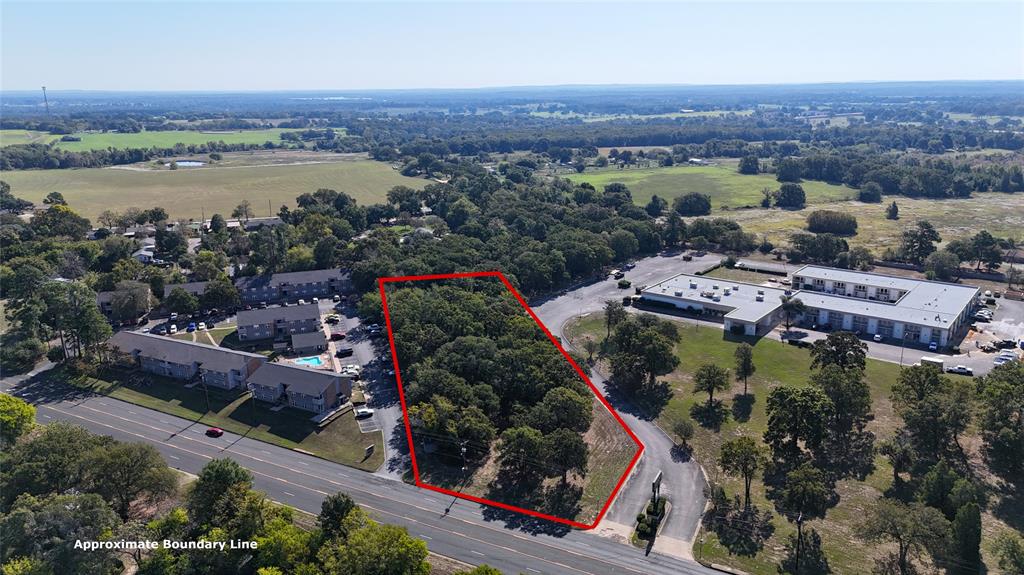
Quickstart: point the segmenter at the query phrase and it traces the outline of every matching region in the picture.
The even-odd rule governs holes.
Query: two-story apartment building
[[[260,400],[275,403],[285,400],[289,406],[315,413],[324,413],[344,403],[351,396],[352,386],[352,378],[338,373],[278,363],[266,363],[249,379],[249,387],[255,397]]]
[[[935,344],[941,347],[953,343],[954,336],[970,323],[970,316],[980,291],[976,286],[921,280],[819,266],[808,265],[795,272],[792,281],[794,289],[800,289],[799,297],[808,308],[802,316],[805,323],[827,325],[833,328],[924,344]]]
[[[188,381],[199,379],[208,385],[230,390],[247,386],[248,380],[266,361],[266,357],[259,354],[241,352],[215,346],[137,332],[122,331],[112,335],[107,344],[128,356],[144,371],[158,375]]]
[[[239,341],[254,341],[270,339],[284,340],[295,334],[308,333],[321,330],[319,307],[315,303],[302,305],[238,311],[237,315],[238,337]]]
[[[207,286],[210,282],[204,281],[194,282],[172,284],[167,284],[164,288],[164,297],[167,297],[174,289],[179,288],[192,295],[199,298],[205,293]]]
[[[269,275],[238,278],[235,282],[242,301],[249,303],[304,299],[328,296],[342,292],[349,276],[339,268],[280,273]]]

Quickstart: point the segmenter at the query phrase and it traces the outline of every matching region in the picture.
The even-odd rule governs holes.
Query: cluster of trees
[[[845,236],[856,234],[858,225],[856,218],[851,214],[830,210],[816,210],[807,215],[806,219],[808,231],[815,233],[828,233]]]
[[[903,261],[923,266],[930,279],[950,280],[959,277],[960,265],[966,263],[979,270],[983,267],[990,272],[999,268],[1004,261],[1003,250],[1015,248],[1015,244],[1012,239],[997,238],[984,229],[967,238],[950,240],[940,251],[936,245],[943,239],[931,223],[926,220],[919,220],[914,227],[903,230],[899,249],[887,249],[883,257],[890,260]]]
[[[252,474],[230,459],[212,459],[192,483],[182,488],[182,476],[170,469],[155,448],[146,444],[120,442],[62,422],[34,428],[34,408],[19,399],[0,394],[0,419],[3,423],[0,489],[0,569],[5,573],[52,575],[63,573],[119,574],[128,569],[143,575],[233,574],[268,575],[299,573],[306,575],[425,575],[430,572],[427,544],[410,536],[404,528],[372,521],[345,493],[327,496],[312,528],[295,523],[292,509],[269,502],[265,495],[252,489]],[[162,540],[256,541],[256,549],[195,550],[75,549],[76,541],[132,540]],[[501,575],[498,571],[485,565],[460,575]]]
[[[625,391],[633,394],[648,395],[656,393],[658,386],[657,377],[671,372],[680,364],[674,350],[681,337],[675,324],[650,314],[628,315],[619,301],[610,300],[605,303],[604,314],[607,330],[605,352],[609,359],[613,382]]]
[[[977,167],[964,162],[929,158],[923,161],[912,157],[903,162],[891,155],[858,151],[846,148],[829,153],[818,152],[813,149],[804,150],[802,156],[791,156],[778,159],[775,165],[776,178],[781,182],[798,182],[803,179],[823,181],[836,184],[844,183],[852,187],[864,190],[871,186],[864,201],[876,201],[880,194],[935,198],[968,197],[973,192],[999,191],[1010,193],[1024,191],[1024,173],[1018,165],[996,165]],[[928,144],[927,150],[936,153],[943,153],[948,146]]]
[[[387,295],[397,356],[402,365],[406,399],[415,430],[414,441],[433,445],[442,465],[480,464],[488,458],[495,439],[502,476],[519,484],[533,483],[544,477],[560,476],[565,483],[571,473],[583,474],[587,470],[588,447],[582,438],[592,422],[593,396],[577,373],[502,284],[492,277],[421,287],[415,284],[401,284]]]

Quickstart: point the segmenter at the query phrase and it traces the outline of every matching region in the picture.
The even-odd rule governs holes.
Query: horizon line
[[[616,83],[530,84],[496,85],[469,87],[420,87],[398,88],[278,88],[234,89],[206,89],[202,88],[184,89],[79,88],[47,88],[47,93],[138,93],[143,94],[176,93],[235,94],[288,93],[398,92],[442,92],[465,91],[543,89],[639,88],[784,87],[903,84],[980,83],[1024,83],[1024,77],[1017,78],[965,79],[889,80],[851,80],[784,82],[722,83]],[[0,94],[37,93],[43,86],[33,88],[0,89]]]

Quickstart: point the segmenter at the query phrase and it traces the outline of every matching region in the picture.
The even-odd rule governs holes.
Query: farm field
[[[321,188],[331,188],[351,194],[361,205],[383,201],[388,190],[398,184],[421,189],[427,181],[401,176],[387,164],[363,159],[345,159],[333,154],[319,154],[318,157],[330,156],[336,161],[231,167],[218,165],[174,170],[158,170],[122,168],[98,168],[67,170],[39,170],[3,172],[0,177],[11,185],[15,194],[38,204],[51,191],[60,191],[73,208],[85,217],[94,218],[105,209],[134,207],[147,208],[160,205],[174,218],[200,218],[204,210],[207,216],[217,212],[227,215],[243,200],[249,200],[258,216],[267,216],[268,207],[275,215],[282,205],[294,206],[295,196]]]
[[[695,434],[690,443],[694,456],[705,469],[711,481],[721,483],[730,497],[743,492],[743,480],[724,475],[716,465],[722,442],[745,434],[759,440],[767,428],[766,399],[771,389],[781,385],[806,386],[811,371],[809,351],[783,344],[769,336],[749,341],[754,347],[755,374],[749,378],[751,401],[742,401],[743,382],[734,382],[731,389],[718,394],[730,413],[718,431],[695,424]],[[879,456],[874,461],[875,469],[864,481],[840,480],[836,487],[840,502],[824,517],[804,524],[819,531],[833,573],[864,573],[872,558],[889,548],[867,543],[855,537],[855,529],[863,519],[865,510],[892,484],[892,469],[886,458]],[[725,338],[722,329],[678,322],[681,339],[674,350],[681,362],[679,368],[665,377],[674,394],[656,416],[661,429],[671,430],[675,422],[687,416],[694,405],[706,401],[706,394],[693,394],[692,375],[700,364],[709,362],[732,370],[734,349],[740,342]],[[774,575],[784,552],[784,544],[796,528],[777,513],[765,494],[765,487],[758,476],[752,484],[752,501],[760,510],[772,510],[774,532],[757,555],[731,554],[713,532],[701,531],[706,538],[701,550],[695,544],[694,555],[700,554],[707,560],[758,575]],[[896,364],[868,359],[865,377],[870,387],[874,417],[867,427],[876,435],[876,441],[892,436],[899,424],[889,398],[891,387],[900,372]],[[1007,515],[999,516],[989,511],[983,514],[983,555],[990,574],[999,573],[991,554],[991,544],[999,533],[1009,528],[1005,521],[1011,519],[1010,512],[994,498],[987,509],[1004,509]],[[606,336],[603,315],[595,312],[572,321],[565,331],[576,348],[585,336],[600,341]],[[971,435],[965,441],[972,464],[981,462],[977,436]]]
[[[845,239],[852,245],[863,246],[873,250],[878,255],[887,247],[894,247],[898,245],[902,231],[915,225],[918,220],[927,220],[935,226],[944,241],[969,236],[986,229],[995,236],[1024,240],[1024,194],[1007,194],[990,192],[963,199],[935,200],[888,197],[880,204],[867,204],[855,201],[835,202],[825,206],[811,206],[799,211],[754,209],[730,211],[728,217],[740,223],[746,231],[766,235],[776,246],[784,243],[793,232],[804,230],[807,215],[816,209],[825,208],[854,215],[858,221],[858,234]],[[885,207],[894,200],[898,203],[900,220],[885,219]]]
[[[632,192],[635,203],[642,206],[655,194],[670,201],[689,192],[700,192],[710,196],[713,210],[721,210],[724,205],[733,208],[744,206],[759,206],[763,196],[761,190],[765,188],[776,190],[780,185],[772,175],[741,175],[731,166],[678,166],[654,168],[626,169],[610,168],[569,175],[573,182],[589,182],[599,190],[610,183],[617,182],[626,184]],[[856,197],[856,191],[844,185],[832,185],[821,182],[806,181],[801,184],[806,191],[808,203],[815,204],[839,201]]]
[[[39,143],[46,143],[60,138],[60,135],[53,135],[46,132],[40,131],[17,129],[4,129],[0,131],[0,147],[12,145]]]
[[[170,148],[178,144],[195,145],[222,141],[227,144],[262,144],[267,141],[279,142],[281,133],[289,131],[300,131],[293,129],[269,129],[265,130],[240,130],[220,132],[180,131],[170,131],[127,133],[110,132],[106,133],[77,133],[73,135],[81,138],[81,142],[56,142],[57,147],[74,152],[109,148],[145,148],[149,147]]]

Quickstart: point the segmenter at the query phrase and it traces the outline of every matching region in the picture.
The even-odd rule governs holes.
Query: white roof
[[[725,317],[732,319],[755,323],[771,313],[781,305],[781,297],[787,290],[719,278],[683,274],[679,274],[642,290],[643,294],[679,298],[721,308],[733,308]],[[724,295],[727,288],[730,295]],[[759,302],[758,295],[763,296]],[[713,300],[717,295],[718,301]]]
[[[799,298],[808,306],[835,311],[888,319],[932,327],[948,328],[965,308],[969,307],[980,289],[975,286],[895,277],[878,274],[813,266],[806,266],[792,275],[804,278],[816,278],[870,286],[893,288],[907,292],[898,301],[891,303],[828,294],[807,290],[799,292]]]
[[[921,283],[936,283],[873,273],[811,265],[806,265],[792,274],[795,277],[844,282],[848,284],[857,284],[908,291]]]

